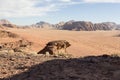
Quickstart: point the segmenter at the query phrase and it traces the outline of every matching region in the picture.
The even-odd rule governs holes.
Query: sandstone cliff
[[[18,27],[14,24],[13,24],[7,20],[3,19],[1,19],[0,22],[0,28],[15,28]]]
[[[117,24],[110,22],[99,23],[95,23],[95,24],[91,22],[81,21],[76,21],[74,22],[66,22],[62,27],[61,25],[62,28],[61,29],[65,30],[69,30],[82,31],[90,31],[103,30],[111,30],[115,28],[116,28]]]

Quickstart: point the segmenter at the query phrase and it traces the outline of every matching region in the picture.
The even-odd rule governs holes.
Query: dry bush
[[[118,35],[115,35],[115,37],[120,37],[120,34],[116,34]]]
[[[117,53],[113,54],[110,55],[113,57],[120,57],[120,54],[119,53],[115,54]]]

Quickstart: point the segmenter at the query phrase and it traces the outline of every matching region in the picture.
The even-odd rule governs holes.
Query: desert
[[[119,40],[120,37],[117,37],[118,33],[119,35],[120,33],[119,31],[89,31],[76,31],[60,30],[53,30],[37,29],[10,29],[6,30],[9,31],[19,35],[20,36],[24,39],[28,40],[34,43],[34,45],[32,47],[33,51],[37,52],[43,48],[47,43],[47,42],[55,40],[66,40],[70,42],[71,43],[71,47],[68,48],[68,53],[72,54],[76,56],[80,56],[95,55],[100,55],[101,53],[104,54],[116,54],[120,53],[120,44],[119,46],[120,42],[120,38]],[[5,38],[2,42],[7,41],[9,42],[10,40]],[[13,40],[17,40],[19,38],[16,38]]]
[[[9,48],[7,52],[3,50],[3,52],[1,49],[0,56],[1,63],[0,70],[1,70],[0,77],[1,80],[34,80],[41,80],[39,79],[46,80],[56,79],[59,80],[79,80],[77,79],[84,80],[96,80],[96,79],[100,80],[109,79],[107,80],[112,80],[114,79],[119,80],[119,68],[120,64],[119,61],[120,61],[118,56],[120,55],[120,38],[119,36],[120,32],[116,30],[110,31],[79,31],[59,30],[49,30],[36,28],[30,29],[29,29],[7,28],[9,29],[0,29],[11,33],[16,36],[14,36],[6,35],[0,39],[0,43],[11,43],[11,42],[15,43],[19,46],[24,44],[25,45],[30,45],[31,42],[32,44],[29,49],[27,49],[15,48],[14,51],[9,51]],[[44,56],[42,56],[36,53],[38,52],[44,48],[47,43],[55,40],[64,40],[68,41],[71,45],[71,46],[67,48],[67,54],[71,54],[73,56],[67,57],[63,57],[65,56],[60,57]],[[23,42],[21,44],[20,42],[22,38]],[[59,68],[61,67],[59,66],[64,65],[64,67]],[[52,66],[51,68],[46,66]],[[63,70],[60,74],[61,69]],[[99,55],[103,55],[104,56],[99,56]],[[70,68],[67,66],[71,66]],[[90,76],[93,75],[93,77]],[[93,74],[96,73],[98,74]]]
[[[0,80],[120,80],[120,17],[119,19],[120,13],[120,0],[0,0]]]

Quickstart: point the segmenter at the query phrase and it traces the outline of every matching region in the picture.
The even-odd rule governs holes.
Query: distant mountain
[[[82,30],[87,31],[91,31],[95,28],[93,28],[93,24],[90,22],[81,21],[77,21],[73,22],[70,21],[66,22],[62,27],[61,25],[62,28],[60,29],[66,30],[70,30],[81,31]]]
[[[63,30],[67,30],[82,31],[89,31],[104,30],[114,30],[112,29],[116,30],[120,29],[118,28],[118,24],[117,24],[113,22],[108,22],[98,23],[94,23],[86,21],[77,21],[71,20],[67,22],[64,22],[62,21],[56,24],[52,24],[42,21],[39,22],[35,24],[31,25],[31,27],[39,28],[48,29],[54,29]],[[120,25],[119,26],[120,28]]]
[[[118,26],[114,29],[116,30],[120,30],[120,25],[116,25]]]
[[[82,31],[90,31],[103,30],[109,30],[116,29],[118,25],[116,23],[112,22],[107,22],[99,23],[95,23],[84,21],[70,21],[66,22],[63,26],[59,26],[62,27],[59,29],[65,30],[69,30]]]
[[[110,24],[106,22],[107,23],[97,23],[93,24],[94,29],[97,30],[112,30],[114,26],[110,26],[112,25]]]
[[[1,19],[0,22],[0,28],[15,28],[18,27],[14,24],[13,24],[7,20],[5,19]]]
[[[61,25],[62,26],[66,23],[62,21],[54,25],[54,28],[57,29],[61,29]]]
[[[62,21],[56,24],[51,24],[47,22],[42,21],[38,22],[35,24],[24,26],[18,26],[14,24],[13,25],[10,21],[3,19],[1,19],[0,22],[0,28],[25,28],[23,29],[28,28],[35,28],[48,29],[52,29],[63,30],[67,30],[82,31],[89,31],[104,30],[120,30],[120,25],[117,24],[113,22],[109,22],[97,23],[93,23],[89,21],[77,21],[71,20],[67,22],[64,22]]]
[[[54,27],[55,26],[47,22],[41,21],[35,24],[31,25],[31,27],[39,28],[50,29]]]
[[[0,22],[0,24],[12,24],[7,20],[5,19],[1,19]]]

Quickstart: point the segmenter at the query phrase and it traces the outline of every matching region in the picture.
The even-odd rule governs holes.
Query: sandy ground
[[[7,29],[7,30],[12,32],[15,33],[19,34],[22,38],[26,39],[35,43],[33,47],[32,46],[33,51],[37,51],[36,52],[40,50],[44,47],[47,42],[54,40],[66,40],[70,42],[71,43],[71,47],[67,48],[69,54],[70,53],[76,56],[83,56],[92,55],[109,54],[120,54],[120,37],[113,37],[116,35],[120,34],[120,31],[74,31],[58,30],[50,30],[34,29]],[[7,40],[10,41],[14,39],[8,40],[10,39],[6,39],[6,40],[1,40],[3,41],[7,41]]]

